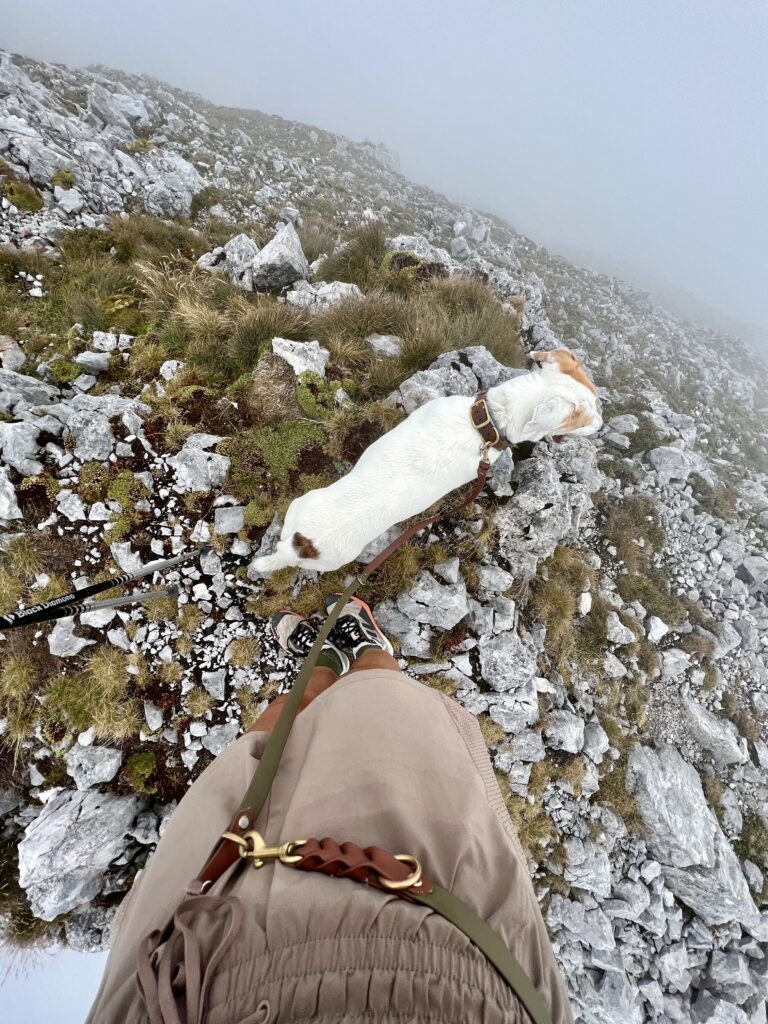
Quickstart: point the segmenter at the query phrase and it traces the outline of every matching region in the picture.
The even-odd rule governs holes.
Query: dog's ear
[[[540,351],[533,351],[529,352],[529,358],[533,361],[542,364],[546,362],[555,362],[553,351],[545,350]]]
[[[562,433],[566,422],[576,409],[576,404],[560,396],[555,396],[537,405],[534,410],[531,419],[524,424],[524,430],[532,439],[534,435],[541,436],[552,434]]]

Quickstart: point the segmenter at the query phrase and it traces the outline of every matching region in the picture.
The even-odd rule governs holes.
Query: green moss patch
[[[319,470],[328,463],[325,448],[327,434],[325,429],[316,424],[300,422],[286,422],[246,431],[221,443],[217,450],[231,459],[230,490],[239,499],[248,501],[262,495],[265,489],[274,495],[286,493],[291,475],[301,470],[310,470],[314,462]]]
[[[14,180],[4,182],[1,188],[3,196],[19,210],[25,212],[37,212],[43,208],[43,200],[39,193],[30,184]]]
[[[145,752],[132,753],[123,770],[123,775],[127,783],[137,794],[150,795],[157,793],[157,787],[152,781],[156,771],[157,759],[155,752]]]

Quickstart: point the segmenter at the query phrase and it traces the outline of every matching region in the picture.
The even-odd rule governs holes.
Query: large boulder
[[[330,357],[329,350],[321,346],[318,341],[303,342],[280,338],[273,338],[272,343],[272,349],[274,354],[289,364],[297,376],[305,372],[310,372],[321,377],[325,377],[325,369]]]
[[[668,485],[672,480],[684,482],[693,468],[690,458],[679,448],[671,446],[661,446],[649,452],[648,458],[657,473],[657,480],[660,485]]]
[[[758,555],[746,556],[737,571],[738,578],[746,582],[751,592],[753,593],[761,589],[768,581],[768,558]]]
[[[466,348],[442,353],[426,370],[416,372],[401,385],[396,397],[407,413],[435,398],[456,395],[471,396],[528,371],[510,367],[501,363],[483,346],[471,346]]]
[[[14,469],[23,476],[36,476],[43,472],[43,465],[36,457],[39,453],[38,439],[39,429],[31,422],[25,421],[10,423],[0,422],[0,454],[3,464]]]
[[[0,371],[0,413],[13,413],[20,405],[27,407],[49,404],[58,401],[59,389],[35,378],[5,368]]]
[[[326,309],[341,302],[361,300],[364,294],[356,284],[345,282],[320,282],[316,284],[312,284],[304,280],[298,280],[285,296],[287,304],[300,308]]]
[[[122,754],[120,749],[90,745],[86,746],[76,743],[68,752],[66,757],[67,773],[74,779],[77,790],[85,790],[93,786],[110,781],[114,778],[118,771],[122,762]]]
[[[461,580],[452,585],[442,585],[428,571],[423,571],[409,589],[399,594],[396,600],[398,610],[413,621],[433,626],[442,630],[451,630],[466,615],[469,609],[465,584]]]
[[[194,166],[178,154],[165,151],[161,153],[152,153],[145,164],[145,172],[149,181],[145,188],[144,202],[148,210],[160,216],[181,217],[189,216],[194,195],[205,187],[206,183]]]
[[[710,753],[718,766],[723,767],[729,764],[742,764],[747,761],[746,742],[740,741],[738,731],[733,723],[710,712],[689,695],[684,695],[683,702],[687,723],[693,737],[704,749]]]
[[[483,680],[496,692],[502,692],[521,689],[531,682],[536,674],[536,661],[533,653],[523,642],[514,630],[508,630],[484,641],[480,648],[480,666]]]
[[[259,252],[259,246],[246,233],[240,233],[229,240],[225,245],[205,254],[198,259],[198,264],[202,269],[224,272],[232,282],[248,290],[252,289],[252,278],[250,270],[250,266],[253,260]]]
[[[663,745],[656,750],[641,745],[633,749],[629,757],[626,777],[628,790],[634,794],[645,828],[645,838],[651,852],[662,867],[666,883],[673,893],[709,926],[736,921],[757,937],[768,938],[768,929],[762,921],[741,871],[738,860],[707,803],[698,774],[671,745]]]
[[[512,483],[517,485],[512,499],[494,513],[494,521],[498,532],[500,553],[509,564],[510,570],[517,579],[529,579],[535,575],[539,560],[550,556],[560,542],[575,535],[582,512],[589,500],[582,487],[561,483],[553,460],[537,457],[524,460],[515,466],[512,476]]]
[[[139,797],[118,796],[90,791],[67,791],[60,793],[48,802],[39,815],[27,828],[18,849],[19,865],[19,883],[25,891],[35,917],[49,921],[90,901],[103,890],[107,871],[111,863],[123,854],[129,842],[127,834],[139,810]]]
[[[176,480],[176,488],[182,492],[207,492],[216,487],[221,487],[226,481],[230,466],[230,459],[223,455],[185,446],[178,454],[167,459],[168,463],[174,471]]]
[[[273,238],[252,260],[249,269],[252,288],[257,291],[270,290],[285,287],[307,276],[309,268],[308,262],[303,252],[299,238],[293,224],[289,222],[281,227]]]

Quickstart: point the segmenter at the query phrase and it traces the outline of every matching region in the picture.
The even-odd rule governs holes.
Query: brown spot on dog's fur
[[[566,418],[563,423],[561,429],[562,433],[567,433],[590,424],[593,417],[583,405],[575,408]]]
[[[299,532],[295,532],[292,539],[292,544],[299,557],[309,559],[315,559],[320,557],[320,553],[311,540],[303,535]]]
[[[597,396],[597,389],[586,373],[580,360],[573,352],[567,349],[559,349],[551,351],[531,352],[531,358],[538,363],[548,362],[555,363],[561,372],[569,375],[579,383],[588,388],[593,394]]]

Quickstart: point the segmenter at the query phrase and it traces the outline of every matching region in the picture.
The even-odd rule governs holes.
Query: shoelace
[[[364,641],[371,642],[372,638],[366,631],[358,619],[353,616],[347,615],[339,618],[331,633],[331,639],[351,646],[355,646]]]
[[[317,635],[317,628],[306,622],[301,622],[294,630],[290,637],[290,642],[291,646],[297,653],[308,654]]]

